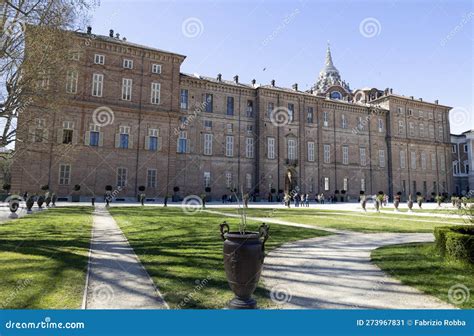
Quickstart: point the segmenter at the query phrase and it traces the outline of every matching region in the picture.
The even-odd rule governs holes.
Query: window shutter
[[[63,129],[61,128],[62,129],[58,129],[57,132],[57,143],[61,144],[63,141]]]
[[[115,137],[115,147],[118,148],[120,147],[120,134],[116,134]]]
[[[145,142],[144,147],[145,145],[145,150],[149,150],[149,142],[150,138],[149,136],[145,136]]]
[[[78,131],[74,130],[73,131],[72,140],[72,144],[76,145],[78,141]]]
[[[99,132],[99,141],[98,145],[99,147],[103,147],[104,135],[104,133],[103,132]]]
[[[129,134],[128,148],[131,149],[133,148],[133,136]]]
[[[162,137],[160,137],[162,136],[158,137],[158,141],[157,150],[160,151],[162,147]]]
[[[91,145],[90,144],[90,131],[86,131],[85,133],[84,144],[87,146]]]

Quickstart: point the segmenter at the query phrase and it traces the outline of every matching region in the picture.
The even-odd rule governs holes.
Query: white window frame
[[[157,184],[157,169],[147,169],[147,188],[156,188]]]
[[[378,121],[378,132],[381,133],[383,132],[384,125],[383,120],[379,118]]]
[[[270,159],[275,159],[275,138],[273,137],[268,137],[267,140],[267,158]]]
[[[307,143],[307,148],[308,154],[307,152],[308,157],[308,161],[310,162],[314,162],[315,160],[315,143],[311,141]]]
[[[159,105],[160,103],[160,98],[161,84],[156,82],[152,82],[151,84],[150,97],[150,103],[155,105]]]
[[[367,156],[366,149],[365,147],[361,147],[359,148],[360,164],[362,166],[366,166],[367,164]]]
[[[233,151],[234,153],[234,136],[231,135],[227,135],[226,138],[226,156],[228,157],[232,157],[234,156]]]
[[[153,63],[152,66],[152,73],[157,74],[161,74],[162,72],[162,65],[160,64]]]
[[[324,144],[323,147],[323,159],[324,163],[330,163],[331,158],[330,151],[330,145],[328,144]]]
[[[59,169],[59,175],[58,184],[61,185],[68,185],[70,184],[71,176],[71,165],[69,164],[60,164]]]
[[[383,149],[379,149],[379,166],[382,168],[384,168],[386,164],[385,161],[385,150]]]
[[[128,69],[133,69],[133,60],[129,59],[123,59],[123,68]]]
[[[232,180],[232,174],[231,172],[227,172],[225,173],[226,179],[226,187],[228,188],[232,188],[233,181]]]
[[[400,150],[400,167],[401,169],[405,169],[406,167],[406,152],[404,150]]]
[[[296,139],[288,139],[287,143],[288,159],[291,160],[296,160],[297,158],[297,144]]]
[[[254,158],[254,139],[252,138],[246,138],[246,158]]]
[[[74,70],[69,70],[67,71],[66,86],[66,92],[68,93],[75,94],[77,93],[78,81],[78,71],[73,69]]]
[[[92,83],[92,96],[97,97],[102,97],[103,95],[104,74],[95,73],[93,74]]]
[[[349,147],[347,145],[343,145],[342,148],[342,162],[344,165],[348,165],[349,163]]]
[[[101,54],[95,54],[94,57],[94,64],[104,65],[105,63],[105,55]]]
[[[133,80],[129,78],[122,78],[122,92],[121,99],[125,101],[131,101],[132,96],[132,92]]]
[[[329,113],[326,111],[324,111],[323,114],[323,125],[324,127],[328,127],[329,123]]]
[[[329,177],[324,177],[324,189],[325,191],[329,191],[330,187],[330,182]]]
[[[247,189],[252,189],[252,174],[248,173],[246,173],[246,181]]]
[[[207,133],[205,133],[204,136],[204,147],[203,154],[206,155],[212,155],[212,150],[213,134]]]
[[[124,167],[118,167],[117,170],[117,187],[123,187],[127,186],[128,181],[128,169]]]
[[[411,151],[410,157],[410,161],[411,169],[416,170],[417,166],[417,156],[415,151]]]
[[[204,187],[206,188],[211,186],[211,173],[209,172],[205,172],[203,173]]]

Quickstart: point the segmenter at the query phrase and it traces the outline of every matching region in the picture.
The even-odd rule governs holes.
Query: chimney
[[[314,92],[312,87],[310,90],[310,94],[313,94]]]
[[[419,101],[422,102],[424,100],[421,98],[419,98]]]
[[[235,83],[238,83],[239,81],[239,76],[237,75],[236,74],[233,78]]]
[[[122,39],[123,41],[127,41],[126,37],[123,37]]]
[[[109,37],[113,37],[112,38],[114,37],[114,31],[115,30],[111,29],[109,31]]]
[[[220,83],[222,80],[222,74],[219,73],[217,76],[217,79]]]
[[[120,34],[118,33],[116,33],[115,36],[117,39],[120,39]]]
[[[271,86],[274,87],[275,87],[275,80],[271,80]]]
[[[393,88],[390,88],[390,94],[394,93],[393,92]]]
[[[90,35],[91,35],[92,29],[91,25],[90,27],[89,25],[87,28],[87,34]]]
[[[414,100],[414,97],[412,96],[409,97],[411,98],[409,99]]]
[[[298,91],[298,84],[296,83],[292,85],[292,87],[294,91]]]
[[[439,101],[437,100],[435,100],[435,104],[439,104]]]
[[[254,80],[253,78],[251,82],[254,87],[256,83],[256,82],[255,78]]]

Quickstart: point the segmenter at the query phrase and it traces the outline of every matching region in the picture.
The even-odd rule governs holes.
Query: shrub
[[[73,191],[79,191],[81,188],[82,187],[78,184],[76,184],[73,189],[75,190]]]
[[[177,191],[178,193],[180,189],[179,188],[179,187],[175,186],[173,189],[173,190],[176,194]]]
[[[277,191],[276,190],[275,188],[271,188],[270,192],[273,194]]]
[[[106,185],[105,188],[106,191],[112,191],[113,189],[114,188],[110,185]]]
[[[2,188],[4,189],[2,190],[9,191],[11,189],[11,185],[7,183],[5,183]]]
[[[451,227],[441,227],[435,228],[436,247],[442,257],[448,261],[458,261],[474,263],[474,228],[467,226],[455,226]]]
[[[205,192],[210,193],[211,192],[211,188],[210,187],[206,187],[205,190]]]
[[[145,191],[145,186],[142,185],[138,187],[138,190],[142,192]]]
[[[44,191],[50,190],[49,189],[49,185],[44,185],[40,188]]]

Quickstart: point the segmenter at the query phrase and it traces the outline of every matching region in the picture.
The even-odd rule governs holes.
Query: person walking
[[[295,207],[299,207],[299,196],[296,192],[293,197],[294,201],[294,203]]]
[[[309,194],[306,194],[305,197],[305,203],[306,207],[309,207],[310,198]]]

